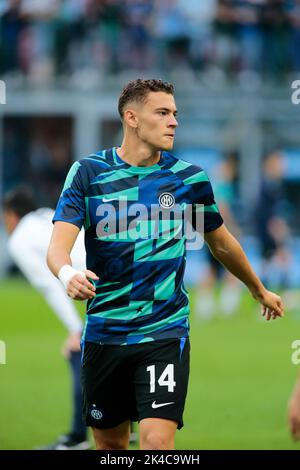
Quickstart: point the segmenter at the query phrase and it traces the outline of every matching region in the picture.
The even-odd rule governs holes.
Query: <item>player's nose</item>
[[[178,126],[178,122],[175,117],[176,116],[172,116],[170,119],[170,120],[168,124],[171,128],[172,127],[176,128]]]

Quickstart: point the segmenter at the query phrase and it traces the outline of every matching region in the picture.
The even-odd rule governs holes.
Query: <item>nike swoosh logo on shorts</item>
[[[157,405],[155,400],[152,404],[152,408],[154,409],[165,406],[172,404],[174,404],[174,402],[162,403],[158,404]]]

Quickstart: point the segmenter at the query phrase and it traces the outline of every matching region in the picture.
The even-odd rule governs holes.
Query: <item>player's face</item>
[[[171,150],[173,147],[176,127],[179,125],[176,119],[177,111],[175,101],[173,95],[162,92],[149,92],[146,102],[138,106],[136,115],[137,119],[137,130],[139,138],[156,150]]]

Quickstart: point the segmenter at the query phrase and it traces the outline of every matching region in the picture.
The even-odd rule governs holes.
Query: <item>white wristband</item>
[[[67,291],[68,287],[68,285],[72,277],[77,274],[81,275],[84,278],[86,278],[85,272],[74,269],[71,265],[65,265],[60,268],[58,275],[59,280],[61,281]]]

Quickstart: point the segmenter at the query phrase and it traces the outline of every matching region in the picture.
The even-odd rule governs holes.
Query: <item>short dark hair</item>
[[[3,207],[4,211],[13,211],[21,218],[27,214],[37,209],[38,208],[32,191],[29,187],[25,186],[20,186],[11,190],[4,195],[3,202]]]
[[[119,99],[118,108],[119,114],[123,120],[124,105],[131,101],[141,102],[141,103],[146,101],[147,96],[149,92],[164,92],[168,94],[174,95],[174,87],[171,83],[158,79],[136,79],[126,84],[122,91]]]

